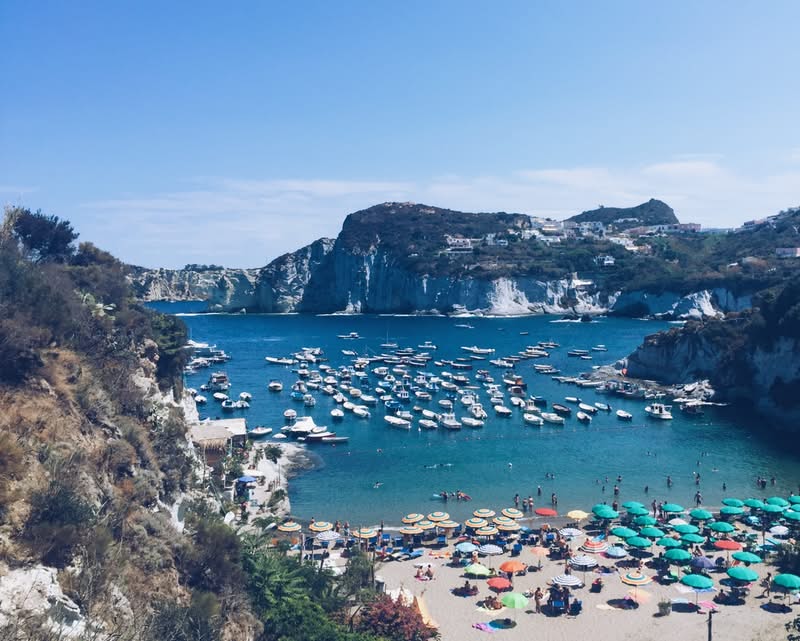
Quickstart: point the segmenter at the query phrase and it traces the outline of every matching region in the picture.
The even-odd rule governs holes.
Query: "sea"
[[[559,513],[615,500],[669,501],[693,508],[697,490],[701,492],[704,506],[719,506],[724,497],[785,496],[798,490],[800,468],[796,455],[772,439],[770,427],[729,408],[708,408],[702,416],[689,416],[673,407],[674,421],[656,421],[645,416],[645,400],[629,400],[558,382],[533,370],[533,363],[550,363],[566,376],[576,376],[597,366],[611,364],[631,353],[646,336],[671,326],[664,321],[601,317],[590,323],[569,321],[551,316],[504,317],[500,318],[415,316],[206,314],[199,303],[153,303],[153,308],[182,317],[193,340],[217,345],[233,358],[220,368],[232,380],[231,399],[244,391],[253,395],[250,409],[224,414],[213,400],[199,408],[201,417],[245,416],[249,427],[266,426],[278,433],[285,423],[282,412],[291,407],[350,440],[344,445],[308,445],[313,466],[291,477],[289,492],[293,515],[298,519],[339,520],[361,525],[396,524],[405,513],[445,510],[455,519],[467,518],[478,506],[497,510],[513,505],[515,495],[533,497],[536,507],[550,507],[555,493]],[[517,408],[512,418],[496,418],[484,392],[479,399],[490,414],[483,429],[408,431],[388,428],[381,406],[371,408],[371,419],[360,419],[347,412],[344,421],[334,424],[329,413],[336,405],[331,397],[315,391],[317,405],[309,409],[289,398],[291,385],[298,379],[293,367],[267,364],[265,356],[286,357],[304,347],[321,347],[331,367],[345,366],[353,360],[342,349],[370,356],[388,351],[379,345],[390,341],[413,349],[427,341],[436,344],[435,359],[451,359],[468,355],[461,346],[494,347],[496,356],[511,355],[540,341],[555,341],[561,347],[550,350],[550,358],[519,362],[514,372],[526,381],[529,393],[563,405],[565,396],[579,396],[585,403],[603,402],[632,413],[632,422],[620,422],[614,413],[598,412],[588,426],[568,417],[564,426],[526,427]],[[591,353],[591,361],[566,356],[569,349],[590,349],[601,343],[608,351]],[[185,376],[187,386],[199,389],[208,379],[211,369]],[[474,369],[488,369],[498,383],[504,372],[485,361],[475,361]],[[470,501],[441,500],[439,493],[460,491],[471,497]],[[268,392],[266,385],[274,378],[285,384],[281,393]],[[435,400],[444,397],[441,391],[430,403],[415,403],[441,412]],[[758,477],[776,480],[762,490],[755,484]],[[429,362],[428,371],[454,370]],[[356,332],[361,338],[348,341],[337,336]],[[371,374],[372,391],[379,381]],[[465,373],[474,380],[475,370]]]

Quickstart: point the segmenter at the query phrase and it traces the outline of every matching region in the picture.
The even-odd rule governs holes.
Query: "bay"
[[[193,314],[200,307],[185,303],[156,303],[152,307],[171,313],[180,313],[194,340],[215,344],[233,357],[223,368],[232,381],[231,397],[244,390],[254,395],[250,409],[233,415],[246,416],[249,426],[264,425],[277,431],[284,425],[283,410],[291,407],[350,440],[348,444],[308,446],[317,465],[290,480],[291,513],[300,518],[349,520],[352,524],[396,523],[406,512],[445,509],[456,519],[466,518],[476,507],[489,506],[496,509],[512,505],[514,495],[533,496],[537,506],[550,506],[552,493],[557,495],[559,512],[614,500],[613,485],[619,484],[619,500],[668,501],[691,507],[696,490],[702,491],[705,505],[719,505],[723,497],[786,495],[796,490],[799,481],[797,457],[753,432],[753,424],[730,410],[713,410],[692,418],[674,408],[674,421],[654,421],[645,417],[645,401],[625,399],[559,383],[533,371],[532,363],[548,362],[570,376],[629,355],[646,335],[670,326],[664,322],[603,317],[592,323],[564,322],[549,316],[510,318]],[[528,392],[562,404],[565,396],[577,396],[589,404],[599,401],[633,413],[633,422],[623,424],[613,413],[598,412],[588,427],[569,417],[565,426],[525,427],[518,409],[509,420],[495,417],[484,393],[480,399],[490,414],[483,429],[400,431],[386,428],[382,407],[372,408],[372,419],[364,420],[348,414],[341,423],[333,424],[329,412],[336,405],[331,398],[315,391],[317,407],[310,409],[289,399],[289,389],[297,377],[290,367],[266,364],[264,356],[286,356],[304,347],[321,347],[334,368],[351,362],[341,349],[370,355],[387,351],[379,346],[387,341],[414,348],[429,340],[438,346],[433,358],[451,359],[466,355],[461,346],[492,347],[499,356],[513,354],[542,340],[560,343],[548,359],[522,362],[515,368],[528,384]],[[569,348],[588,349],[602,342],[607,352],[592,352],[592,362],[566,356]],[[433,499],[435,493],[458,490],[472,496],[470,503]],[[187,376],[187,386],[198,388],[208,379],[209,369]],[[218,405],[211,403],[201,410],[201,416],[224,417]],[[270,379],[282,380],[285,390],[277,395],[266,390]],[[498,382],[503,371],[479,360],[474,367],[488,369]],[[761,491],[754,483],[757,476],[777,479]],[[336,337],[356,331],[362,338],[351,341]],[[429,405],[435,412],[440,394]],[[665,482],[668,475],[675,481],[670,489]],[[431,363],[428,371],[442,371]],[[370,389],[378,383],[373,374]]]

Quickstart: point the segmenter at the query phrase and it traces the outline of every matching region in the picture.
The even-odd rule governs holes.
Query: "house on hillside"
[[[775,255],[779,258],[800,258],[800,247],[794,247],[790,248],[775,248]]]
[[[603,267],[613,267],[615,264],[615,257],[608,255],[604,255],[602,256],[597,256],[595,259],[595,263]]]
[[[212,465],[234,447],[244,446],[247,436],[246,418],[232,418],[228,419],[208,420],[196,423],[190,426],[190,438],[194,445],[205,456],[207,464]]]

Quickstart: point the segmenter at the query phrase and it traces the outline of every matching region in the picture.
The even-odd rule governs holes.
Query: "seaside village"
[[[339,576],[357,552],[371,561],[375,589],[416,611],[430,633],[446,639],[480,639],[491,633],[510,639],[547,638],[702,638],[716,629],[728,639],[779,639],[800,606],[800,575],[787,571],[800,529],[800,494],[772,495],[774,479],[758,478],[750,496],[727,496],[718,507],[706,507],[698,490],[690,507],[641,497],[620,502],[621,478],[607,480],[614,501],[590,506],[560,506],[555,496],[515,497],[503,505],[475,505],[468,518],[456,522],[447,511],[448,502],[470,498],[444,493],[438,509],[390,515],[373,526],[347,522],[347,514],[325,515],[329,520],[292,519],[287,496],[287,473],[306,447],[342,444],[348,440],[289,407],[283,428],[252,427],[237,412],[245,411],[252,396],[243,392],[235,402],[227,397],[231,385],[224,372],[214,372],[202,390],[191,390],[200,406],[208,402],[203,394],[227,405],[228,418],[196,422],[190,433],[215,497],[230,508],[226,520],[232,527],[263,532],[275,547],[297,559]],[[381,406],[382,425],[389,429],[479,429],[487,417],[479,396],[488,395],[487,405],[496,416],[519,415],[528,427],[573,420],[585,421],[611,410],[610,402],[588,404],[573,396],[543,412],[547,402],[528,395],[524,381],[501,366],[528,358],[545,358],[558,344],[539,344],[525,353],[497,358],[493,349],[464,346],[465,356],[450,360],[434,359],[436,345],[426,344],[413,349],[385,343],[385,353],[366,359],[350,349],[341,350],[352,363],[333,368],[319,350],[305,350],[289,356],[266,358],[268,364],[288,368],[297,378],[289,400],[305,407],[313,406],[316,391],[333,398],[332,423],[360,410],[367,419]],[[564,378],[561,382],[603,393],[642,399],[647,419],[671,420],[672,406],[663,404],[666,393],[678,394],[678,411],[703,412],[702,385],[658,391],[613,379]],[[195,356],[218,366],[228,358],[218,349],[195,343]],[[282,402],[283,383],[274,378],[268,387],[270,402]],[[496,379],[485,369],[477,370],[474,381],[466,375],[486,359],[502,372]],[[359,337],[353,333],[340,336],[346,346]],[[463,407],[468,416],[456,419],[453,406]],[[429,363],[440,368],[438,376],[423,370]],[[576,350],[575,358],[591,357],[591,350]],[[629,412],[617,413],[616,420],[629,420]],[[434,400],[438,411],[425,409]]]

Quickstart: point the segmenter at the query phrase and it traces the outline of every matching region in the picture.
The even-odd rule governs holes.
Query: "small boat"
[[[508,417],[512,415],[512,409],[508,408],[503,405],[495,405],[494,408],[496,414],[501,417]]]
[[[563,425],[564,423],[564,418],[558,414],[547,412],[543,412],[540,417],[546,422],[554,424],[558,424]]]
[[[418,421],[419,425],[422,429],[429,430],[435,430],[438,428],[438,424],[434,420],[423,418]]]
[[[242,401],[247,402],[249,403],[252,399],[252,395],[248,392],[241,392],[239,395],[239,400]]]
[[[212,396],[214,400],[221,403],[227,400],[228,400],[228,396],[222,392],[215,392]]]
[[[437,420],[438,420],[438,415],[434,412],[430,410],[426,409],[423,409],[421,413],[426,419]]]
[[[267,356],[269,357],[265,357],[265,361],[270,364],[283,365],[290,365],[294,364],[294,360],[290,358],[285,358],[271,357]]]
[[[260,438],[268,435],[272,433],[272,428],[259,426],[254,428],[248,432],[248,436],[255,438]]]
[[[281,440],[286,439],[288,438],[286,434],[282,433],[277,433],[272,436],[273,439],[279,439]]]
[[[288,409],[284,411],[283,415],[286,420],[291,421],[295,420],[297,417],[297,412],[293,409]]]
[[[620,409],[616,411],[616,415],[618,419],[627,421],[632,420],[633,416],[628,412]]]
[[[611,407],[607,404],[600,402],[595,402],[594,405],[596,408],[602,411],[609,412],[611,411]]]
[[[341,421],[344,417],[344,413],[341,409],[337,408],[333,408],[330,413],[332,420],[337,421]]]
[[[316,399],[310,394],[305,394],[302,399],[305,407],[314,407],[316,404]]]
[[[593,351],[600,352],[604,352],[608,351],[607,347],[603,344],[599,344],[594,346],[590,349]]]
[[[356,332],[351,332],[348,334],[340,335],[336,335],[341,339],[348,339],[350,340],[357,339],[361,338],[359,334]]]
[[[347,443],[349,440],[349,436],[326,436],[321,438],[321,442],[327,444],[336,444]]]
[[[559,404],[553,402],[552,407],[553,411],[557,414],[567,416],[571,415],[572,411],[569,407]]]
[[[476,418],[470,417],[463,417],[461,420],[462,423],[468,427],[475,429],[482,428],[484,425],[484,421]]]
[[[589,414],[593,414],[597,412],[598,410],[599,409],[591,405],[589,405],[585,403],[579,403],[578,407],[581,410],[585,413]]]
[[[237,408],[237,406],[235,402],[230,399],[227,398],[221,402],[221,406],[224,411],[232,411]]]
[[[352,411],[354,415],[360,418],[370,418],[370,413],[367,407],[358,405],[360,406],[354,406]]]
[[[541,426],[544,421],[542,417],[531,413],[523,413],[523,421],[527,424],[537,426]]]
[[[444,427],[449,430],[460,430],[462,427],[461,421],[457,420],[453,413],[446,413],[441,415],[440,420],[440,425]]]
[[[567,352],[567,356],[572,357],[579,357],[589,355],[589,351],[587,350],[578,349],[574,349]]]
[[[570,403],[577,404],[581,402],[580,398],[572,396],[567,396],[566,398],[565,396],[565,401]]]
[[[273,379],[269,382],[268,386],[268,390],[272,392],[281,392],[283,388],[283,385],[281,381]]]
[[[390,425],[388,426],[398,429],[403,429],[408,430],[411,428],[411,424],[409,421],[397,417],[392,415],[386,415],[383,420]]]
[[[668,406],[661,403],[653,403],[645,407],[645,411],[650,418],[665,420],[671,420],[673,417],[671,411],[671,406]]]
[[[437,345],[433,344],[430,340],[425,341],[425,342],[418,346],[419,349],[428,350],[436,350],[438,349]]]
[[[199,394],[194,396],[194,400],[196,404],[201,405],[203,405],[207,403],[207,398],[204,396]]]
[[[495,348],[480,348],[476,346],[462,346],[461,349],[469,353],[479,355],[486,355],[495,353]]]
[[[576,415],[577,420],[582,422],[589,423],[592,421],[592,417],[588,414],[582,411],[578,411]]]
[[[488,415],[487,414],[483,407],[480,403],[474,403],[469,407],[469,411],[474,418],[481,420],[486,419]]]
[[[439,406],[440,406],[446,409],[452,409],[453,405],[452,401],[448,399],[440,399],[438,402]]]

